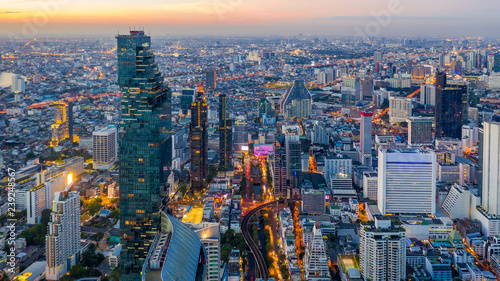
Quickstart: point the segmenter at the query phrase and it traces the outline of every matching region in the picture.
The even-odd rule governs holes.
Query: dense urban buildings
[[[37,30],[37,39],[26,34],[2,39],[1,33],[14,27],[0,28],[0,246],[0,280],[184,280],[188,281],[285,280],[497,280],[500,274],[500,229],[498,149],[500,113],[499,41],[487,33],[495,25],[464,29],[458,26],[441,37],[439,25],[433,24],[433,36],[391,36],[391,31],[406,24],[406,20],[381,31],[380,36],[337,36],[305,32],[311,24],[324,28],[346,19],[310,21],[285,33],[273,29],[272,23],[266,36],[248,34],[235,22],[242,7],[252,20],[252,4],[221,12],[219,24],[196,28],[196,36],[185,35],[184,26],[133,28],[115,37],[98,23],[99,35],[80,35],[77,26],[71,25],[71,36],[56,36],[58,20]],[[135,20],[147,17],[153,1],[133,10]],[[199,9],[178,13],[181,8],[172,10],[188,22],[194,15],[204,22]],[[457,14],[464,3],[448,6],[443,2],[439,10]],[[11,2],[5,9],[27,15],[31,12]],[[109,22],[115,21],[128,6],[120,3],[119,8]],[[414,26],[424,35],[426,21]],[[308,3],[289,1],[287,9]],[[13,21],[20,17],[15,13],[2,14]],[[228,34],[210,34],[224,26]],[[476,34],[457,36],[467,30],[475,30]],[[478,13],[474,5],[467,12]],[[485,3],[483,10],[494,10]],[[414,5],[407,13],[420,9]]]

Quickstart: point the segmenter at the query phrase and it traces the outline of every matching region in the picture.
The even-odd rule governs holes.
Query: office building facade
[[[190,149],[191,161],[190,172],[191,190],[195,192],[205,189],[207,185],[206,178],[208,174],[207,159],[208,161],[208,107],[206,99],[203,94],[204,87],[200,86],[195,100],[191,106],[190,144]]]
[[[216,88],[216,71],[215,69],[211,69],[206,72],[205,88],[208,90],[215,90]]]
[[[360,161],[364,166],[371,167],[372,165],[372,121],[373,113],[369,112],[361,112],[360,133]]]
[[[432,145],[432,118],[416,117],[412,117],[407,119],[408,125],[408,144],[413,146]]]
[[[380,148],[378,152],[378,206],[380,211],[383,215],[390,214],[427,214],[431,215],[435,214],[436,206],[436,155],[432,150],[420,149],[386,149]]]
[[[482,207],[490,214],[500,216],[500,181],[499,177],[500,173],[500,122],[486,122],[484,123],[482,140],[484,141],[479,145],[482,145],[482,166],[481,164],[482,172]]]
[[[160,219],[159,214],[163,193],[162,188],[166,180],[167,172],[170,168],[171,162],[171,94],[168,87],[164,86],[162,75],[159,71],[151,45],[151,37],[145,35],[143,31],[130,31],[130,35],[117,35],[118,82],[123,95],[121,103],[122,107],[119,131],[119,156],[120,174],[119,172],[121,238],[122,250],[120,259],[121,281],[133,281],[142,279],[140,274],[148,252],[148,248],[152,243],[157,233]]]
[[[446,74],[439,71],[436,75],[435,89],[436,93],[435,124],[435,138],[437,139],[447,137],[461,139],[461,129],[463,124],[464,110],[467,106],[467,91],[466,87],[447,87],[447,81]]]
[[[231,121],[228,117],[227,108],[227,96],[224,94],[220,94],[219,97],[219,147],[220,155],[219,170],[224,171],[229,170],[231,164],[232,148],[232,126]]]

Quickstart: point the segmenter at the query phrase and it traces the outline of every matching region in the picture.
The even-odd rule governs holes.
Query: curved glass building
[[[205,279],[206,265],[206,251],[200,240],[199,236],[189,227],[170,215],[162,211],[161,214],[161,227],[162,231],[156,235],[155,239],[150,248],[142,271],[142,281],[149,281],[168,280],[171,281],[201,281]]]

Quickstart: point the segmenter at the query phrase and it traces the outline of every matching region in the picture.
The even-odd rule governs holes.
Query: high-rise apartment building
[[[42,212],[46,209],[52,210],[53,206],[52,202],[54,198],[55,193],[63,191],[70,182],[72,178],[73,174],[66,172],[62,172],[49,178],[35,187],[29,190],[26,194],[27,218],[27,224],[35,224],[40,223],[41,216]],[[67,177],[71,174],[70,178]]]
[[[206,77],[205,86],[207,90],[215,90],[216,88],[216,71],[215,69],[211,69],[206,71]]]
[[[164,86],[162,75],[159,71],[151,45],[151,37],[145,35],[144,31],[130,31],[130,35],[117,35],[118,82],[123,95],[121,103],[121,119],[119,131],[119,158],[120,172],[119,176],[121,237],[122,250],[120,256],[121,281],[132,281],[141,280],[141,273],[149,248],[157,234],[160,221],[159,212],[163,195],[162,186],[166,182],[167,172],[170,168],[172,155],[171,132],[171,95],[168,87]]]
[[[312,236],[307,243],[306,247],[306,251],[304,257],[304,276],[306,280],[323,281],[330,281],[330,272],[328,262],[328,258],[326,254],[326,248],[324,243],[321,228],[317,222],[313,228]]]
[[[430,84],[425,84],[427,85],[421,85],[420,98],[420,104],[426,106],[435,106],[436,98],[436,89],[434,85]]]
[[[364,166],[371,167],[372,165],[372,121],[373,113],[369,112],[361,112],[360,133],[360,161]]]
[[[378,152],[378,208],[383,215],[390,214],[435,214],[436,206],[436,171],[437,167],[436,160],[436,155],[432,150],[422,149],[388,149],[380,148]]]
[[[412,116],[412,102],[410,98],[396,97],[390,97],[389,100],[389,112],[390,122],[393,123],[406,122],[407,118]]]
[[[78,192],[66,190],[62,192],[56,192],[53,199],[53,209],[51,215],[51,220],[48,225],[48,233],[46,236],[46,248],[47,264],[45,273],[47,280],[59,280],[62,276],[68,272],[73,265],[77,264],[80,258],[80,241],[81,237],[80,224],[80,197]]]
[[[302,117],[308,117],[311,115],[312,107],[312,100],[310,99],[294,99],[287,105],[285,115],[287,118]]]
[[[482,206],[489,214],[500,215],[500,177],[499,179],[500,171],[500,122],[485,122],[483,129],[482,143],[479,144],[482,146],[482,162],[481,166],[482,170]]]
[[[191,106],[190,144],[190,152],[191,158],[190,165],[190,171],[191,191],[200,191],[206,188],[207,183],[206,180],[208,173],[207,161],[208,157],[208,108],[206,98],[203,94],[203,87],[200,86],[195,100]]]
[[[432,144],[432,119],[423,117],[411,117],[407,119],[408,125],[408,144],[415,146],[429,145]]]
[[[227,96],[224,94],[220,94],[219,97],[219,145],[220,157],[219,170],[223,171],[227,171],[230,167],[231,163],[232,147],[232,125],[231,121],[228,117],[227,108]]]
[[[93,168],[96,170],[107,170],[113,167],[116,160],[117,160],[118,140],[118,133],[116,127],[106,127],[99,130],[93,132],[92,136],[93,138],[92,143],[93,147],[92,151],[93,159]]]
[[[368,198],[371,200],[377,200],[378,196],[377,197],[378,189],[378,176],[377,172],[366,171],[368,172],[363,172],[363,196],[364,198]]]
[[[362,274],[365,280],[374,280],[397,281],[406,280],[406,244],[405,229],[400,227],[393,227],[389,218],[376,219],[376,226],[370,226],[362,225],[360,229],[359,261]]]
[[[25,79],[20,75],[13,75],[12,77],[11,92],[16,93],[24,93],[25,91]]]
[[[312,134],[311,139],[312,144],[329,145],[330,139],[329,134],[324,123],[320,121],[316,121],[315,120]]]

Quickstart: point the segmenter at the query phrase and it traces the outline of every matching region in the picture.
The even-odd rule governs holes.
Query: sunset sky
[[[399,35],[452,36],[477,36],[498,35],[500,5],[498,0],[352,0],[192,0],[5,0],[0,0],[0,35],[13,34],[43,35],[60,34],[105,34],[128,30],[129,26],[143,26],[153,34],[235,34],[248,35],[288,34],[292,35],[300,33],[319,35],[355,35],[355,29],[362,30],[375,23],[381,27],[377,34],[383,36]],[[391,18],[385,26],[377,22],[375,15],[383,13],[390,14]],[[391,1],[396,9],[389,9]]]

